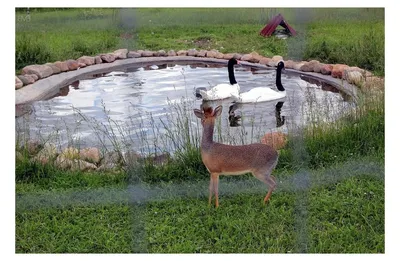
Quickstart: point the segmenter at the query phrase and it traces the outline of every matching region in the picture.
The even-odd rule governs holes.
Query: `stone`
[[[78,69],[81,68],[83,68],[87,66],[85,63],[78,63],[79,67]]]
[[[301,61],[303,62],[294,62],[293,69],[296,70],[300,71],[301,67],[307,62]]]
[[[101,154],[99,149],[94,147],[90,148],[85,148],[79,151],[79,158],[88,162],[92,163],[97,164],[100,162],[101,158]]]
[[[332,71],[333,67],[333,65],[331,64],[326,64],[322,66],[321,70],[321,74],[326,75],[330,75]]]
[[[95,164],[87,162],[83,160],[75,160],[77,159],[73,160],[71,166],[71,170],[76,171],[81,171],[96,170],[97,168],[97,166]]]
[[[123,156],[119,153],[114,151],[113,152],[109,152],[105,153],[102,162],[102,164],[114,163],[117,164],[122,163],[120,162],[124,159],[120,158]]]
[[[187,51],[185,50],[179,50],[176,54],[179,56],[187,56]]]
[[[168,51],[167,55],[170,56],[176,56],[176,52],[173,50],[169,50],[171,51]]]
[[[283,61],[283,57],[281,56],[273,56],[270,60],[270,61],[267,65],[271,67],[276,67],[279,62],[282,61]]]
[[[75,148],[71,147],[68,147],[66,148],[62,151],[60,155],[67,159],[73,160],[74,159],[79,159],[80,155],[79,154],[79,150]]]
[[[349,68],[349,66],[344,64],[336,64],[334,65],[333,66],[332,71],[331,73],[332,77],[337,78],[343,78],[344,73],[343,73],[345,69]]]
[[[53,73],[51,74],[57,74],[61,72],[61,69],[54,64],[52,63],[46,63],[45,65],[49,66],[52,70]]]
[[[54,144],[50,144],[46,143],[43,148],[38,153],[34,158],[34,160],[44,165],[49,163],[49,162],[54,160],[57,156],[58,153],[57,148]]]
[[[264,57],[260,59],[259,63],[265,65],[266,65],[272,60],[270,58]]]
[[[154,52],[153,51],[149,51],[145,50],[147,51],[143,51],[141,55],[143,57],[150,57],[154,56]]]
[[[224,54],[220,52],[216,52],[215,58],[219,59],[223,59],[224,58]]]
[[[43,147],[43,144],[37,140],[28,140],[25,145],[24,148],[28,153],[28,154],[32,156],[37,154]]]
[[[260,56],[257,52],[251,52],[253,53],[243,55],[241,58],[242,61],[245,61],[253,63],[258,63],[262,58],[261,54]]]
[[[198,52],[196,49],[189,49],[187,53],[188,56],[197,56]]]
[[[63,170],[70,169],[73,164],[73,162],[72,160],[65,157],[63,155],[60,155],[56,158],[55,162],[55,166]]]
[[[214,51],[206,51],[206,57],[211,58],[215,58],[216,56],[216,52]]]
[[[97,171],[109,171],[114,169],[117,168],[118,165],[114,163],[110,162],[109,163],[105,163],[101,165],[97,168]]]
[[[294,69],[295,62],[292,60],[286,60],[288,61],[284,61],[285,67],[285,68],[290,69]]]
[[[246,54],[242,56],[241,59],[242,61],[246,61],[250,62],[251,58],[252,60],[252,55],[250,54]]]
[[[316,73],[321,73],[322,68],[324,65],[325,64],[319,62],[314,65],[314,70],[312,70]]]
[[[88,66],[95,64],[95,57],[87,56],[83,56],[79,58],[76,61],[79,63],[83,63]]]
[[[17,78],[22,82],[24,86],[30,84],[34,83],[35,82],[34,78],[30,75],[26,74],[27,75],[18,75]]]
[[[228,53],[223,55],[223,59],[229,60],[230,59],[234,57],[234,54],[232,53]]]
[[[74,171],[81,170],[79,171],[92,170],[96,170],[97,168],[97,166],[93,164],[82,160],[76,159],[71,159],[67,158],[63,155],[60,154],[57,158],[55,162],[55,165],[60,168],[64,170],[70,169]]]
[[[69,69],[68,65],[66,61],[63,62],[59,61],[55,61],[57,62],[52,63],[59,68],[61,72],[65,72],[69,70]]]
[[[365,70],[362,71],[364,77],[372,77],[373,76],[372,72]]]
[[[163,57],[167,56],[167,54],[165,50],[160,50],[156,52],[158,55],[158,56],[162,56]]]
[[[116,57],[115,55],[111,54],[101,54],[100,57],[104,63],[111,63],[115,61]]]
[[[276,150],[280,150],[280,149],[284,148],[287,142],[287,135],[281,132],[272,132],[264,135],[261,139],[261,143],[264,144],[268,145],[272,147]]]
[[[135,164],[141,157],[139,154],[134,151],[128,151],[123,154],[123,158],[126,165],[130,166]]]
[[[101,64],[102,62],[102,60],[100,56],[96,56],[94,57],[95,63],[96,64]]]
[[[344,73],[344,78],[348,83],[358,85],[356,86],[360,86],[363,84],[364,80],[364,78],[361,72],[356,70],[345,70]]]
[[[137,58],[141,57],[141,54],[137,52],[133,51],[129,51],[127,55],[128,58]]]
[[[46,65],[31,65],[27,66],[22,69],[22,74],[34,74],[38,76],[39,78],[39,79],[48,77],[48,76],[52,75],[53,71],[52,71],[51,67],[50,67]]]
[[[366,70],[362,69],[358,67],[352,66],[354,67],[349,67],[344,70],[345,80],[346,78],[346,72],[355,71],[361,73],[361,74],[364,78],[366,77],[370,77],[374,75],[370,72]]]
[[[276,55],[277,56],[273,56],[271,59],[271,60],[276,62],[276,64],[280,62],[281,61],[283,61],[283,57],[282,56]]]
[[[347,80],[350,83],[358,85],[361,84],[361,81],[364,81],[366,73],[365,73],[366,71],[358,67],[349,67],[343,71],[343,79]]]
[[[307,62],[303,65],[300,67],[300,71],[307,72],[314,72],[314,67],[315,69],[316,64],[319,64],[319,61],[313,60],[308,62]]]
[[[168,153],[164,153],[164,154],[152,156],[147,157],[146,160],[147,161],[154,165],[163,165],[169,161],[170,159],[170,154]]]
[[[33,74],[27,74],[24,76],[29,76],[33,78],[35,80],[33,81],[37,81],[39,78],[37,75]]]
[[[205,50],[201,50],[197,53],[197,57],[206,57],[207,51]]]
[[[234,58],[237,60],[240,60],[241,59],[243,55],[238,53],[235,53],[233,57]]]
[[[79,63],[76,61],[71,59],[66,61],[68,68],[69,71],[76,70],[79,68]]]
[[[116,59],[125,59],[127,58],[128,50],[129,49],[117,49],[119,50],[115,50],[113,53],[116,57]]]

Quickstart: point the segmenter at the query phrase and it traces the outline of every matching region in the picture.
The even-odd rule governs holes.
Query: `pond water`
[[[202,101],[196,98],[194,93],[196,88],[203,87],[209,89],[216,84],[229,82],[227,69],[224,65],[198,63],[190,64],[161,64],[137,68],[127,68],[122,72],[113,72],[81,80],[62,88],[56,96],[27,105],[16,106],[16,138],[26,137],[52,140],[62,148],[71,145],[84,147],[99,146],[110,148],[117,146],[124,146],[142,153],[153,153],[159,151],[172,151],[185,144],[185,139],[197,139],[201,134],[201,125],[193,113],[193,108],[200,108]],[[222,104],[223,112],[217,124],[217,139],[231,144],[257,142],[264,133],[279,130],[285,132],[290,128],[307,124],[311,121],[332,121],[353,105],[348,96],[329,85],[295,74],[283,71],[282,82],[287,92],[287,97],[282,100],[252,104],[234,105],[230,99],[210,103],[213,107]],[[242,66],[235,66],[235,76],[243,92],[255,87],[267,86],[275,89],[275,70],[263,70]]]

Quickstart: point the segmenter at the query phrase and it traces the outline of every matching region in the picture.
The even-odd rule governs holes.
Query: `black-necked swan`
[[[235,100],[235,102],[240,103],[254,103],[259,102],[270,101],[280,99],[285,97],[286,95],[286,91],[283,86],[281,82],[281,72],[283,68],[284,70],[284,62],[280,61],[277,66],[276,79],[276,84],[278,91],[272,90],[271,88],[267,87],[258,87],[254,88],[249,91],[241,93],[240,93],[239,97]]]
[[[239,63],[235,58],[231,58],[228,62],[228,72],[230,84],[218,84],[208,91],[201,88],[198,89],[198,94],[201,95],[201,98],[206,101],[211,100],[218,100],[232,97],[236,99],[239,97],[240,87],[236,81],[234,74],[234,65]]]

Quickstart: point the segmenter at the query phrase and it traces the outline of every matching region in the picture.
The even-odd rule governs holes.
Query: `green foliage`
[[[274,174],[278,181],[278,187],[267,206],[261,204],[266,188],[260,193],[252,187],[249,193],[229,193],[220,187],[220,208],[209,207],[207,197],[209,173],[202,162],[198,145],[199,139],[190,127],[191,117],[178,110],[180,121],[175,123],[180,133],[167,132],[172,140],[159,142],[171,142],[177,146],[177,152],[164,165],[155,165],[150,161],[139,162],[118,173],[85,173],[77,171],[63,171],[50,164],[42,165],[31,161],[26,152],[16,160],[16,197],[24,196],[34,198],[42,193],[50,199],[59,193],[76,193],[115,188],[123,190],[134,184],[142,184],[149,187],[167,183],[181,185],[182,191],[173,191],[167,200],[162,198],[139,204],[122,202],[93,205],[89,204],[75,205],[72,201],[65,207],[38,206],[31,209],[16,209],[16,253],[128,253],[137,252],[160,253],[294,253],[306,251],[312,253],[384,253],[384,179],[374,177],[352,176],[354,172],[343,167],[349,160],[360,159],[364,163],[377,162],[382,165],[384,160],[384,95],[374,96],[365,91],[355,111],[331,124],[319,122],[303,130],[301,137],[289,136],[289,144],[280,151],[279,162]],[[231,9],[225,14],[217,10],[203,9],[199,12],[184,12],[180,9],[139,9],[131,13],[137,15],[138,26],[123,32],[131,33],[138,49],[218,49],[223,52],[247,53],[254,51],[266,56],[279,55],[285,56],[293,46],[290,41],[260,37],[257,32],[265,25],[259,23],[258,8],[243,12],[238,9]],[[131,44],[120,40],[121,28],[117,29],[113,10],[107,9],[84,14],[82,9],[32,10],[32,24],[17,24],[16,39],[16,71],[28,64],[40,63],[108,52],[118,46]],[[384,74],[384,30],[380,12],[361,12],[351,9],[341,10],[341,16],[330,15],[331,10],[320,10],[326,19],[308,25],[304,59],[315,59],[328,63],[344,63],[368,69],[380,74]],[[304,191],[297,191],[295,177],[301,169],[309,171],[312,185]],[[204,196],[186,197],[184,191],[193,189],[188,184],[202,184]],[[236,181],[259,182],[249,175],[238,177],[221,177],[221,183],[228,184]],[[339,174],[337,170],[326,171],[333,166],[345,170],[344,178],[333,181]],[[284,14],[286,18],[291,17],[289,12]],[[316,186],[317,180],[325,181]],[[82,30],[87,26],[94,30]]]
[[[280,55],[292,60],[291,51],[302,53],[297,59],[315,59],[329,63],[342,63],[367,69],[382,75],[384,74],[384,27],[381,10],[335,9],[318,10],[309,14],[316,19],[309,21],[305,30],[302,23],[296,24],[296,10],[292,9],[274,10],[283,14],[293,27],[299,30],[299,36],[286,40],[271,37],[265,38],[258,34],[266,22],[259,19],[272,10],[256,9],[196,9],[143,8],[139,9],[96,9],[66,8],[68,9],[45,9],[41,10],[31,9],[31,22],[17,21],[16,28],[16,71],[27,64],[51,62],[58,60],[75,59],[82,55],[92,55],[108,52],[119,47],[128,48],[158,50],[176,50],[194,48],[207,50],[216,49],[225,53],[229,52],[248,53],[254,51],[266,56]],[[124,32],[132,36],[128,41],[120,37]],[[23,34],[29,34],[29,37],[21,38]]]
[[[326,22],[321,25],[311,24],[309,27],[307,36],[308,39],[303,59],[316,59],[325,63],[339,63],[346,64],[350,66],[355,66],[372,71],[379,75],[384,75],[384,22],[369,22],[361,24],[357,23],[341,24],[338,22]]]
[[[77,206],[66,208],[40,209],[28,212],[16,213],[16,253],[130,253],[132,245],[132,215],[131,210],[128,205],[121,205],[81,207]]]
[[[35,161],[30,160],[26,152],[25,152],[22,159],[16,161],[15,176],[16,181],[32,182],[35,181],[44,180],[52,177],[54,173],[54,167],[49,164],[45,164],[45,165],[39,163]]]
[[[306,191],[301,192],[294,189],[295,184],[278,176],[280,186],[288,186],[289,190],[276,190],[267,206],[262,203],[264,190],[248,193],[235,193],[225,196],[223,187],[220,187],[220,205],[218,209],[208,206],[207,196],[176,198],[150,201],[142,204],[108,203],[76,205],[72,203],[66,206],[58,207],[38,206],[32,209],[16,210],[16,253],[132,253],[136,252],[157,253],[297,253],[305,250],[310,253],[384,253],[384,183],[382,178],[361,176],[345,178],[350,174],[347,170],[344,179],[329,183],[332,173],[338,175],[337,170],[326,171],[322,170],[310,173],[311,184],[318,179],[326,182],[318,185],[313,185]],[[73,182],[75,191],[90,191],[94,188]],[[53,188],[53,194],[61,193],[65,190],[57,186]],[[182,189],[186,190],[195,183],[181,183]],[[32,193],[24,193],[34,198],[37,194],[37,190]],[[17,183],[17,190],[22,191],[18,187],[27,185]],[[348,168],[337,164],[337,169]],[[205,184],[203,188],[206,194],[208,188]],[[52,198],[51,192],[47,197]],[[71,193],[71,189],[64,192]]]
[[[191,147],[182,152],[178,152],[167,164],[159,165],[155,165],[150,162],[145,162],[141,168],[142,178],[144,182],[151,183],[165,182],[178,181],[191,181],[204,179],[209,177],[209,173],[202,162],[200,153],[200,149]]]
[[[22,34],[16,37],[16,51],[15,55],[16,61],[16,65],[15,70],[19,70],[28,65],[37,64],[43,64],[51,60],[51,52],[46,43],[42,39],[40,35],[32,35]]]

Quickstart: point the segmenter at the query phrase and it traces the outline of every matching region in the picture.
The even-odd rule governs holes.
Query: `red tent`
[[[296,35],[296,31],[286,22],[281,14],[276,15],[278,16],[273,17],[265,27],[260,31],[260,35],[262,35],[266,37],[269,36],[271,36],[274,32],[277,26],[280,25],[286,29],[292,36]]]

